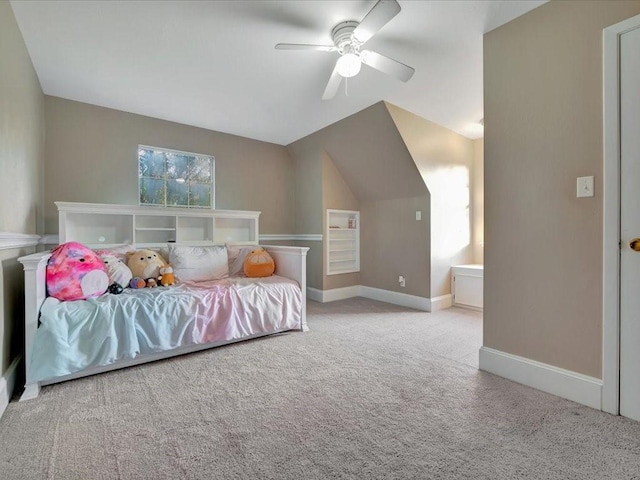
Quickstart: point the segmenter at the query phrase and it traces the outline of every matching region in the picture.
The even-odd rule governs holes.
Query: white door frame
[[[604,157],[603,178],[603,335],[602,410],[614,414],[619,414],[619,381],[620,363],[619,359],[620,311],[620,178],[620,135],[619,80],[620,36],[624,33],[640,26],[640,14],[615,25],[605,28],[603,32],[603,151]]]

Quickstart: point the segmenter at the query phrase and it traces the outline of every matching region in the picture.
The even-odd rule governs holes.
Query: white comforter
[[[49,296],[42,305],[39,326],[35,337],[30,367],[30,381],[40,381],[73,373],[88,367],[108,365],[120,360],[133,358],[140,355],[170,350],[182,346],[197,344],[221,343],[259,335],[301,328],[301,292],[297,283],[284,277],[273,276],[259,279],[236,277],[221,280],[197,283],[189,282],[170,287],[161,287],[136,290],[127,289],[120,295],[106,294],[98,298],[81,301],[63,302]]]

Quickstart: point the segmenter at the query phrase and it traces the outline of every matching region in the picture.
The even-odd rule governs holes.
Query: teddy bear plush
[[[275,267],[274,261],[267,251],[260,247],[260,248],[255,249],[245,257],[244,264],[244,272],[247,277],[266,277],[271,275],[274,273]]]
[[[127,264],[132,273],[133,278],[137,277],[145,280],[150,287],[148,279],[154,279],[154,281],[160,276],[160,268],[166,265],[166,261],[155,251],[146,249],[141,249],[129,254]]]

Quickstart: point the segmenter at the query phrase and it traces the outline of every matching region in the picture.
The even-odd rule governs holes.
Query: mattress
[[[274,275],[264,278],[231,277],[226,279],[198,283],[186,282],[175,286],[139,289],[127,289],[120,295],[107,294],[93,299],[65,302],[49,297],[43,302],[40,313],[40,323],[35,336],[29,373],[29,381],[41,381],[74,373],[89,367],[109,365],[120,360],[132,359],[138,356],[171,350],[183,346],[212,343],[217,344],[288,330],[301,328],[302,308],[302,292],[295,281]]]

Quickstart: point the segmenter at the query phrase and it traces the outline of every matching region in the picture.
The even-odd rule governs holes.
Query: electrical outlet
[[[594,176],[587,176],[585,177],[577,177],[577,192],[576,196],[579,198],[584,197],[594,197]]]
[[[400,287],[405,287],[406,285],[406,280],[404,276],[400,275],[398,279],[399,285],[400,283]]]

